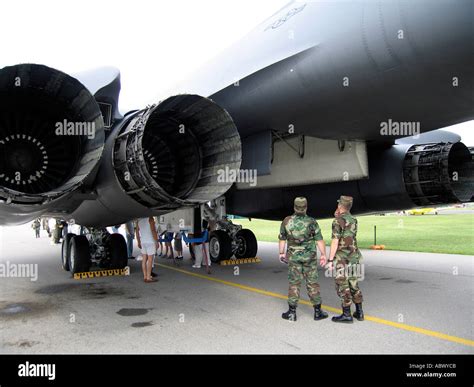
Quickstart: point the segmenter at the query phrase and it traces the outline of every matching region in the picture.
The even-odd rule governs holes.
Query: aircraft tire
[[[76,235],[72,233],[68,233],[64,238],[62,244],[61,254],[62,268],[66,271],[70,271],[69,263],[69,259],[71,244],[71,239]]]
[[[89,272],[91,264],[91,260],[90,249],[88,240],[85,236],[81,235],[77,235],[71,238],[70,246],[69,263],[69,267],[71,274],[83,272]]]
[[[255,235],[251,230],[247,229],[243,229],[236,233],[236,237],[239,246],[235,254],[236,258],[252,258],[256,257],[258,249],[258,244]]]
[[[111,269],[123,269],[127,266],[128,262],[127,246],[124,237],[120,234],[111,234],[110,237],[109,244],[111,264]]]
[[[230,258],[232,254],[232,245],[230,236],[226,232],[222,230],[217,230],[211,232],[209,240],[209,254],[210,258],[213,263],[217,263],[223,260],[226,260]]]

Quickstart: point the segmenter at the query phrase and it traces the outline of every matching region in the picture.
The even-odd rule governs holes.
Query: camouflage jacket
[[[280,228],[279,240],[283,240],[287,241],[288,249],[288,258],[296,257],[311,259],[316,257],[316,241],[319,241],[323,239],[319,225],[315,219],[307,215],[295,215],[286,217],[283,221]]]
[[[360,260],[362,256],[357,245],[357,237],[358,223],[356,218],[349,213],[345,213],[335,218],[332,224],[332,239],[338,239],[339,241],[338,248],[336,254],[336,258],[345,258],[350,261],[355,260]]]

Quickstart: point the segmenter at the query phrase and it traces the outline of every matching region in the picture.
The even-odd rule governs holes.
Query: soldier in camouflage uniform
[[[361,262],[362,256],[357,245],[357,230],[358,226],[357,219],[351,215],[350,211],[353,203],[353,198],[348,196],[341,196],[338,201],[338,205],[332,227],[332,237],[331,250],[328,262],[331,268],[335,268],[335,276],[336,290],[341,300],[342,308],[342,314],[331,319],[335,322],[352,323],[353,319],[351,315],[351,306],[353,301],[356,307],[356,311],[353,316],[360,321],[364,321],[364,316],[362,308],[363,297],[358,284],[358,278],[354,270]]]
[[[300,288],[303,278],[305,279],[308,295],[314,308],[314,320],[320,320],[328,317],[327,313],[321,309],[321,304],[320,287],[318,283],[317,258],[316,243],[321,253],[321,266],[326,265],[325,248],[325,244],[321,234],[320,228],[316,220],[306,214],[307,206],[307,202],[306,198],[300,197],[295,199],[294,204],[295,213],[291,216],[286,217],[281,225],[279,237],[280,261],[289,265],[289,291],[288,298],[289,310],[282,314],[282,318],[287,320],[296,321],[296,309],[300,296]],[[287,254],[285,254],[285,245],[287,245]]]

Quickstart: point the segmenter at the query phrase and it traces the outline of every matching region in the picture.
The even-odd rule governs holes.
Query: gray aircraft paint
[[[176,91],[207,95],[229,111],[243,137],[268,129],[286,132],[290,123],[295,126],[296,132],[323,138],[363,139],[384,142],[388,140],[379,135],[379,123],[388,119],[420,122],[422,133],[474,118],[474,74],[472,42],[474,38],[473,4],[470,0],[448,1],[383,0],[379,1],[328,2],[324,1],[291,3],[261,24],[240,41],[226,50],[190,78],[183,81]],[[453,77],[458,77],[459,85],[453,88]],[[349,87],[342,86],[346,76],[349,82]],[[404,39],[399,39],[401,31]]]
[[[399,136],[380,136],[380,123],[389,121],[418,123],[421,131],[426,132],[474,118],[474,88],[472,0],[429,1],[425,0],[392,0],[368,1],[300,2],[291,3],[262,23],[247,36],[224,52],[167,96],[179,92],[196,93],[210,98],[229,112],[243,141],[243,161],[247,168],[255,167],[246,161],[247,137],[272,130],[285,133],[291,125],[296,133],[326,139],[367,141],[369,154],[369,179],[345,182],[276,188],[265,190],[249,190],[244,193],[231,189],[227,194],[229,211],[240,215],[279,218],[291,209],[294,196],[307,195],[318,216],[332,214],[335,199],[341,192],[355,196],[354,212],[362,212],[406,208],[414,205],[404,189],[400,171],[406,153],[410,148],[410,142],[390,148]],[[97,102],[112,104],[115,125],[106,135],[114,133],[121,123],[122,117],[117,108],[120,85],[120,74],[114,69],[103,69],[97,73],[89,72],[77,76],[95,96]],[[67,218],[83,200],[96,201],[97,167],[84,182],[84,190],[48,204],[48,213]],[[32,207],[6,206],[0,212],[0,222],[5,223],[28,221],[32,216]],[[265,175],[269,172],[268,157],[257,161],[266,168]],[[102,217],[100,223],[115,224],[118,219]],[[453,136],[436,135],[437,141],[450,141]],[[34,216],[39,216],[44,210],[36,209]]]

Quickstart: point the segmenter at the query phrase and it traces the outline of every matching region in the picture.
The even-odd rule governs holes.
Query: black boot
[[[296,311],[296,306],[289,305],[289,310],[286,312],[282,314],[282,318],[288,320],[292,321],[296,321],[297,320]]]
[[[353,323],[353,318],[351,315],[350,306],[346,307],[342,307],[342,309],[343,313],[341,315],[332,317],[332,321],[334,322],[345,323]]]
[[[328,317],[328,315],[325,311],[321,310],[321,304],[319,304],[314,306],[314,320],[320,320],[324,319]]]
[[[356,310],[353,314],[353,317],[357,319],[359,321],[364,321],[364,313],[362,307],[362,303],[355,303]]]

